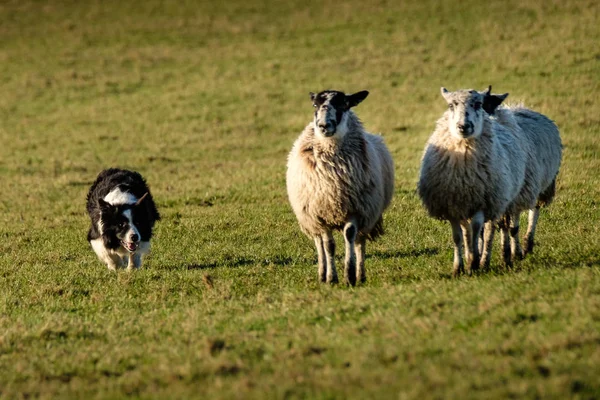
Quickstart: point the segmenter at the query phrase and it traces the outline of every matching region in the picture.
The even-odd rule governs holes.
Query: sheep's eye
[[[448,108],[451,110],[455,109],[454,108],[454,105],[452,104],[448,104]]]
[[[313,104],[313,107],[316,108],[317,108],[317,104]]]
[[[479,110],[481,108],[482,104],[481,102],[476,102],[474,105],[474,109],[477,110]]]

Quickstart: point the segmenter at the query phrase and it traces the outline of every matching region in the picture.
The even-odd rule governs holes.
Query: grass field
[[[542,1],[297,1],[9,1],[0,4],[0,398],[352,398],[356,399],[479,398],[600,398],[600,7],[596,0]],[[540,217],[536,253],[509,271],[502,269],[497,244],[490,272],[451,280],[452,246],[449,225],[428,218],[415,192],[422,149],[445,105],[438,87],[480,89],[489,84],[553,118],[560,128],[565,149],[556,200]],[[367,284],[357,287],[318,285],[314,244],[300,233],[285,192],[285,160],[293,142],[313,115],[308,93],[328,88],[349,92],[367,89],[372,93],[356,110],[368,130],[382,133],[396,162],[396,194],[385,218],[387,235],[367,246]],[[164,219],[156,227],[152,253],[140,271],[111,273],[97,259],[86,240],[85,194],[98,172],[109,165],[138,170],[147,178]]]

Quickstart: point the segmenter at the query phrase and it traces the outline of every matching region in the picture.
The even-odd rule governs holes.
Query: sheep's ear
[[[495,111],[502,102],[508,97],[509,93],[499,95],[495,94],[493,95],[490,93],[491,89],[491,85],[489,90],[484,96],[482,107],[483,107],[484,111],[490,115],[493,115]]]
[[[445,87],[441,87],[440,90],[442,96],[447,100],[448,100],[448,97],[450,93]]]
[[[309,92],[309,94],[312,102],[313,101],[314,101],[316,97],[316,94],[312,92]]]
[[[361,91],[348,96],[347,97],[348,103],[348,107],[351,108],[356,106],[362,102],[369,94],[369,92],[365,90],[366,91]]]

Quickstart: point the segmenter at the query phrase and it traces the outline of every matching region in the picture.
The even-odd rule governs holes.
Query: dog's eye
[[[119,224],[119,228],[125,228],[127,224],[127,222],[122,222]]]
[[[313,107],[316,108],[317,108],[317,104],[313,104]]]

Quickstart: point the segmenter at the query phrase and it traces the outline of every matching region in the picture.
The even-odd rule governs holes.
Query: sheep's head
[[[482,107],[489,115],[493,115],[497,107],[508,97],[509,93],[501,94],[491,94],[491,88],[492,90],[491,84],[488,89],[484,94],[484,99]]]
[[[449,92],[446,88],[442,87],[440,92],[448,104],[448,121],[450,133],[455,137],[460,139],[467,138],[476,138],[482,133],[484,119],[486,115],[482,107],[484,102],[485,92],[480,92],[473,90],[460,90],[453,92]]]
[[[326,137],[332,137],[335,135],[342,137],[347,131],[347,114],[350,109],[364,100],[368,95],[369,91],[361,91],[354,94],[348,95],[342,92],[330,90],[326,90],[316,94],[311,92],[310,95],[315,110],[314,115],[314,129],[316,133]]]

